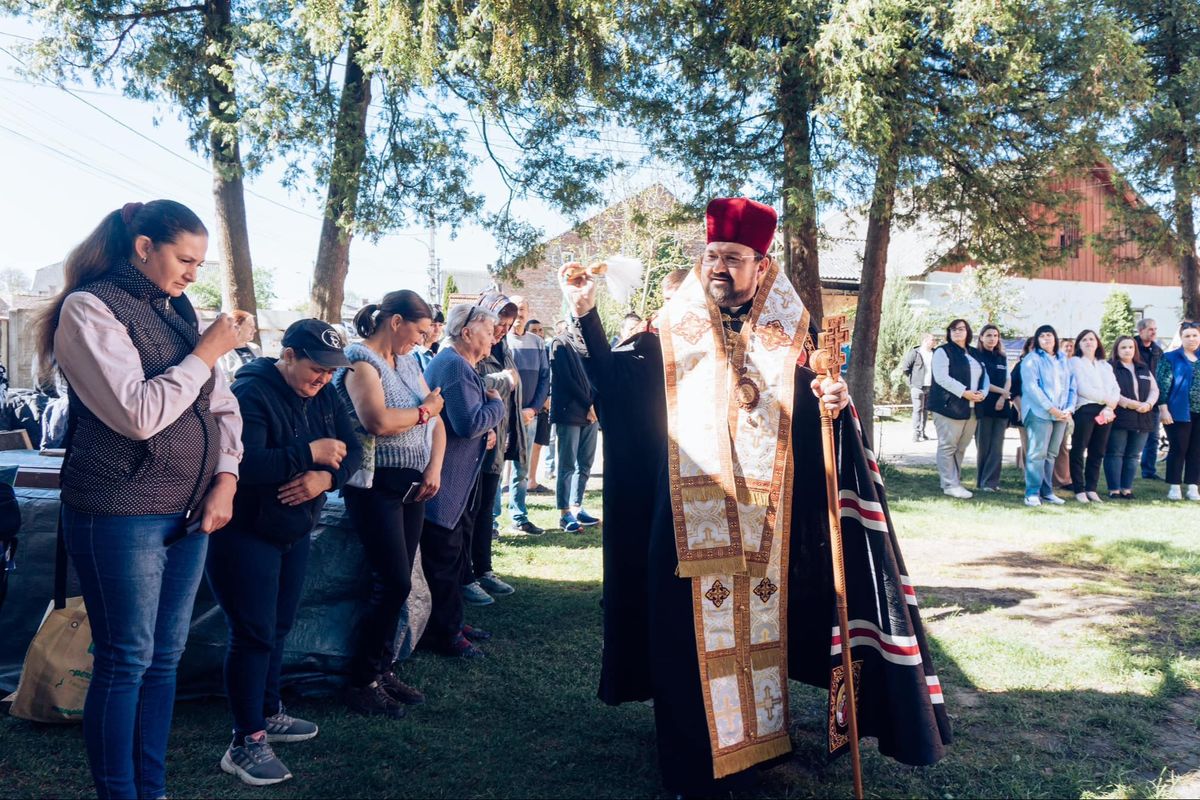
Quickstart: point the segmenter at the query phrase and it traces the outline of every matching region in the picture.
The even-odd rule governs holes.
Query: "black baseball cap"
[[[325,368],[334,368],[349,367],[351,363],[344,354],[345,340],[337,330],[324,321],[310,318],[297,321],[288,327],[284,333],[281,343],[283,347],[293,348],[299,356],[307,358]]]

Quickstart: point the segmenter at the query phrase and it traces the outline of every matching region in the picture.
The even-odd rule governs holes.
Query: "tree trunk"
[[[1189,182],[1188,173],[1195,155],[1189,147],[1186,131],[1180,128],[1174,131],[1168,146],[1173,175],[1174,205],[1176,220],[1176,231],[1180,246],[1179,276],[1182,298],[1182,316],[1184,320],[1197,321],[1200,317],[1200,266],[1197,262],[1197,238],[1193,205],[1199,190]],[[1164,24],[1167,41],[1165,64],[1166,84],[1171,104],[1181,121],[1191,118],[1188,90],[1183,83],[1184,64],[1181,54],[1187,47],[1181,27],[1176,6],[1170,3]]]
[[[208,0],[205,13],[206,64],[209,76],[208,104],[210,119],[209,140],[213,172],[213,189],[215,210],[222,241],[223,294],[227,310],[234,309],[257,314],[244,196],[243,175],[239,141],[239,122],[234,81],[233,34],[231,14],[231,0]]]
[[[858,409],[860,420],[869,440],[873,442],[873,414],[876,359],[889,247],[899,163],[899,156],[893,148],[879,157],[869,214],[862,270],[847,378],[851,394]]]
[[[1200,320],[1200,265],[1197,258],[1197,236],[1194,212],[1195,189],[1189,185],[1186,176],[1189,165],[1189,154],[1184,144],[1183,158],[1174,167],[1174,179],[1176,230],[1182,251],[1179,256],[1179,277],[1182,295],[1182,319],[1191,321]]]
[[[349,257],[361,178],[361,170],[366,157],[367,114],[371,98],[370,78],[365,75],[359,57],[364,44],[357,34],[351,34],[349,42],[347,64],[338,111],[332,164],[314,274],[311,299],[312,313],[330,323],[340,323],[346,281],[349,267]]]
[[[784,270],[818,327],[823,315],[817,236],[817,226],[810,116],[815,98],[810,75],[805,74],[803,65],[792,62],[785,65],[781,71],[779,107],[783,129],[784,159],[782,182],[783,188],[783,222]]]

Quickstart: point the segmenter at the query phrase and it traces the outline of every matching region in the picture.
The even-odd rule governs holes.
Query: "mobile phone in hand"
[[[405,494],[402,500],[403,503],[410,503],[415,502],[417,497],[420,492],[421,482],[419,481],[413,481],[410,487]]]

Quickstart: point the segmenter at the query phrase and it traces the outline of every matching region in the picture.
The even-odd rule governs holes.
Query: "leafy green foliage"
[[[449,275],[446,280],[443,295],[441,300],[443,311],[444,312],[450,308],[450,299],[451,295],[458,293],[459,289],[456,280],[453,275]]]
[[[188,287],[187,294],[195,308],[205,310],[219,310],[223,303],[223,295],[220,272],[211,266],[200,270],[199,279]],[[254,273],[255,298],[259,309],[270,309],[278,299],[275,287],[275,274],[273,270],[260,267]]]
[[[957,317],[969,318],[976,331],[988,323],[996,325],[1004,336],[1016,336],[1022,328],[1022,318],[1018,293],[1006,269],[997,265],[985,264],[963,268],[962,279],[951,287],[948,294],[953,302],[937,329]]]
[[[1140,91],[1141,71],[1132,42],[1115,17],[1094,13],[1091,0],[962,0],[938,4],[917,0],[840,0],[832,11],[839,24],[825,27],[817,47],[825,83],[824,109],[841,121],[841,129],[864,158],[853,163],[850,181],[866,197],[881,158],[898,159],[897,219],[925,215],[940,226],[945,254],[1003,266],[1014,273],[1033,274],[1062,257],[1045,245],[1046,236],[1060,226],[1067,199],[1049,179],[1055,172],[1092,159],[1098,131]]]
[[[597,138],[596,118],[577,107],[585,91],[598,92],[608,74],[612,8],[600,3],[565,2],[549,15],[541,4],[517,2],[453,4],[330,0],[300,7],[273,30],[263,32],[265,68],[247,75],[263,112],[248,129],[253,139],[287,162],[290,182],[314,178],[317,191],[339,185],[356,196],[336,221],[345,234],[362,233],[371,238],[408,225],[456,226],[473,219],[494,233],[501,249],[493,270],[512,273],[535,255],[541,229],[511,213],[514,200],[536,197],[567,213],[575,213],[600,199],[595,185],[612,167],[610,159],[581,150],[577,144]],[[359,173],[341,174],[332,141],[339,147],[358,146],[355,136],[336,136],[340,90],[333,80],[339,60],[349,57],[360,66],[377,97],[362,126],[366,154]],[[482,158],[492,163],[509,193],[498,206],[486,207],[474,178]]]
[[[1200,197],[1200,4],[1193,1],[1161,2],[1154,0],[1105,0],[1104,6],[1128,22],[1138,48],[1134,63],[1146,72],[1148,93],[1144,102],[1130,108],[1124,126],[1113,128],[1108,140],[1118,155],[1119,164],[1149,202],[1117,205],[1111,228],[1104,234],[1117,242],[1134,241],[1144,250],[1165,250],[1178,258],[1186,319],[1200,317],[1200,266],[1197,262],[1196,212]],[[1167,221],[1167,227],[1156,223],[1158,214]]]
[[[1114,289],[1104,301],[1099,336],[1106,350],[1111,352],[1112,346],[1118,336],[1135,335],[1136,322],[1131,298],[1128,293],[1120,290]]]
[[[911,294],[907,281],[897,279],[887,284],[884,296],[876,356],[875,396],[876,402],[905,403],[909,396],[908,383],[900,371],[900,364],[911,348],[920,344],[921,337],[928,327],[923,315],[911,305]]]

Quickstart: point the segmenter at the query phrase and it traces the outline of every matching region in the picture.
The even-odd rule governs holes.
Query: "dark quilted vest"
[[[194,402],[176,421],[145,441],[132,440],[113,431],[87,408],[72,388],[69,394],[71,429],[69,454],[62,473],[61,500],[80,512],[101,515],[139,515],[180,513],[192,510],[203,498],[215,469],[219,452],[219,434],[215,418],[210,412],[210,398],[215,380],[211,375]],[[164,292],[130,264],[112,269],[102,278],[78,288],[99,298],[126,327],[139,354],[147,381],[178,364],[191,353],[200,337],[196,327],[177,313]]]

